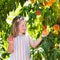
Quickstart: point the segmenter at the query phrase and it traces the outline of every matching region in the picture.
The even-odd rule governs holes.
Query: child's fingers
[[[14,38],[10,35],[7,39],[9,40],[7,41],[12,41],[13,39]]]
[[[42,37],[46,37],[49,33],[47,34],[43,34],[42,32]]]
[[[46,28],[44,31],[43,29],[42,36],[42,37],[46,37],[49,33],[49,32]]]

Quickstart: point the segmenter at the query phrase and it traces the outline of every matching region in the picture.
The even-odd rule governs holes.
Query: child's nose
[[[26,26],[24,26],[24,29],[26,29]]]

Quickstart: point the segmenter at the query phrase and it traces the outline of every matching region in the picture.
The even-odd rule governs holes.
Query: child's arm
[[[10,36],[8,38],[8,53],[13,53],[13,38],[14,37]]]
[[[38,41],[33,41],[33,40],[30,36],[30,45],[34,48],[36,48],[41,42],[44,36],[45,38],[49,33],[46,35],[42,33],[42,36],[38,39],[36,40]]]
[[[42,37],[38,39],[36,40],[38,41],[33,41],[31,37],[30,39],[30,45],[34,48],[35,48],[41,43],[42,39]]]

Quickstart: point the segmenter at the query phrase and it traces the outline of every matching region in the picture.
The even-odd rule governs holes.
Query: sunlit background
[[[25,17],[27,21],[27,31],[28,29],[27,33],[36,40],[37,39],[40,37],[43,30],[48,29],[46,30],[50,33],[49,34],[47,37],[43,38],[43,40],[39,46],[35,49],[34,50],[31,46],[31,54],[32,60],[60,60],[60,0],[0,0],[0,60],[8,60],[8,59],[10,55],[7,51],[8,44],[7,39],[7,38],[10,34],[11,29],[11,25],[12,21],[15,16],[20,15]],[[44,31],[45,34],[48,34],[46,33],[48,32]]]

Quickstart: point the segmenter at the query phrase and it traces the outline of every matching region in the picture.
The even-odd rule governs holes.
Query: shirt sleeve
[[[29,36],[28,35],[30,45],[33,45],[36,41],[36,40]]]

